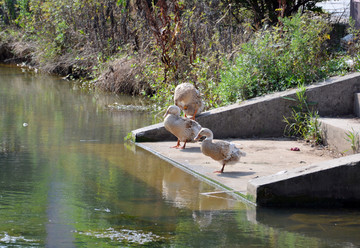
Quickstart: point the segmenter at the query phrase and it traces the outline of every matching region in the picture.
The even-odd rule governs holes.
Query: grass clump
[[[297,104],[291,107],[292,111],[291,117],[284,117],[284,121],[286,125],[284,132],[285,136],[298,137],[316,144],[322,144],[322,139],[320,129],[320,124],[318,120],[319,116],[317,112],[313,107],[317,104],[314,102],[308,102],[306,95],[306,89],[304,85],[299,85],[296,94],[296,98],[284,97],[285,99],[296,102]]]
[[[359,136],[359,132],[355,131],[352,127],[352,130],[345,133],[346,137],[345,140],[349,142],[350,144],[351,149],[353,153],[354,154],[359,152],[360,143]],[[343,152],[347,152],[347,149],[346,151]]]

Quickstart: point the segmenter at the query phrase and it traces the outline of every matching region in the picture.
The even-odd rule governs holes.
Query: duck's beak
[[[167,110],[165,114],[162,116],[165,117],[167,116],[169,111]]]
[[[198,141],[202,136],[203,135],[198,134],[194,139],[194,141]]]

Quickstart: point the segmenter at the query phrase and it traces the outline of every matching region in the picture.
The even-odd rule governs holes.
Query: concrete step
[[[320,127],[322,131],[322,137],[325,145],[326,145],[332,150],[348,155],[360,152],[359,145],[360,123],[360,118],[349,116],[351,117],[335,118],[319,118]]]
[[[360,117],[360,93],[354,93],[354,113],[356,117]]]

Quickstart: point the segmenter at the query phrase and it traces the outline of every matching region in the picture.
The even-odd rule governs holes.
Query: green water
[[[0,248],[5,247],[360,247],[360,213],[355,210],[271,210],[257,209],[236,200],[226,194],[203,194],[217,189],[189,175],[142,149],[123,141],[130,130],[152,124],[156,121],[149,111],[144,111],[146,104],[138,98],[83,91],[73,83],[54,77],[42,75],[3,65],[0,69]],[[106,106],[115,104],[119,108],[111,109]]]

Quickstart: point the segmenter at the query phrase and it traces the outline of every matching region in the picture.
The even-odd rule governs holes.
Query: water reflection
[[[328,215],[318,212],[306,212],[292,213],[284,211],[272,212],[257,210],[234,199],[225,193],[209,194],[218,190],[135,145],[124,143],[124,137],[132,130],[157,122],[151,114],[141,108],[110,108],[116,102],[120,105],[146,106],[145,102],[135,98],[95,92],[85,92],[72,83],[56,78],[37,74],[21,72],[18,68],[0,66],[0,247],[78,247],[139,246],[146,243],[150,247],[330,247],[341,247],[348,244],[359,245],[359,240],[353,237],[359,230],[357,213],[348,214],[339,212],[335,215]]]
[[[346,209],[328,209],[330,210],[322,209],[318,210],[300,209],[285,210],[285,209],[278,210],[272,209],[257,209],[256,222],[291,232],[298,233],[308,236],[326,240],[330,240],[334,243],[339,243],[344,242],[351,247],[360,246],[360,238],[359,234],[360,226],[360,215],[359,211]]]

